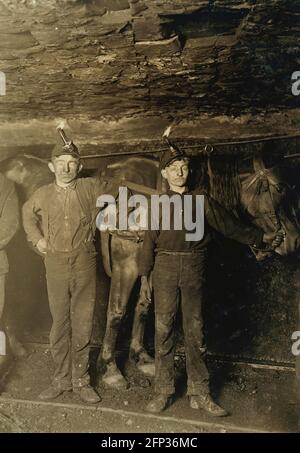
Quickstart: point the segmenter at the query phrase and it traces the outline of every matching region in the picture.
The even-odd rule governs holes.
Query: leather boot
[[[208,394],[204,394],[206,395],[196,395],[190,396],[190,407],[193,409],[201,409],[213,416],[220,417],[228,415],[228,412],[220,406],[214,402],[210,395]]]
[[[157,394],[150,402],[149,402],[145,409],[145,411],[152,413],[159,413],[166,409],[167,408],[172,404],[172,395]]]
[[[84,402],[92,404],[95,404],[101,401],[101,398],[95,390],[89,385],[85,385],[85,386],[74,389],[74,393],[77,393],[80,397],[80,399]]]
[[[42,400],[51,400],[56,398],[62,394],[66,391],[70,391],[72,390],[71,386],[70,388],[62,388],[54,384],[51,384],[50,386],[39,394],[38,398]]]

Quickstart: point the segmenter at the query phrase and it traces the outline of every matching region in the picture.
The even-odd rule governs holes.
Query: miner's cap
[[[57,144],[53,149],[51,154],[51,158],[58,157],[64,155],[69,155],[79,159],[81,158],[81,156],[77,147],[72,143],[68,144],[70,145],[61,145]]]
[[[170,148],[162,154],[160,161],[160,170],[163,170],[173,162],[177,160],[189,160],[189,158],[184,151],[180,150],[180,149],[173,145],[170,145]]]

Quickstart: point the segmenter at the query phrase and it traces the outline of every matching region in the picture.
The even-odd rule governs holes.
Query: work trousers
[[[179,296],[181,296],[181,304],[186,361],[186,367],[188,379],[187,385],[188,395],[195,395],[208,393],[209,377],[207,368],[204,359],[205,347],[204,342],[202,309],[204,294],[206,251],[201,253],[176,255],[170,254],[160,254],[156,256],[153,274],[153,283],[155,303],[155,364],[156,368],[155,385],[156,392],[161,394],[170,395],[175,392],[174,379],[174,329],[176,314],[178,310]]]
[[[78,388],[89,384],[90,380],[88,369],[89,365],[89,348],[92,331],[96,294],[96,253],[94,249],[89,250],[85,248],[73,254],[63,253],[47,253],[45,260],[49,305],[53,321],[50,333],[50,345],[55,367],[54,383],[62,389]]]

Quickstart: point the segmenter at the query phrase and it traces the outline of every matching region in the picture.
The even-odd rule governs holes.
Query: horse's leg
[[[147,299],[140,294],[135,310],[134,321],[133,323],[132,336],[130,347],[130,355],[131,359],[135,361],[139,369],[145,374],[151,376],[155,376],[155,371],[154,360],[147,352],[144,347],[144,338],[145,326],[147,317],[151,303],[151,300]]]
[[[4,328],[7,336],[7,340],[9,347],[10,350],[14,357],[19,358],[24,358],[28,356],[28,353],[26,349],[17,337],[15,331],[14,321],[15,320],[11,319],[11,314],[9,314],[5,311],[4,310],[3,320]]]
[[[136,261],[129,255],[120,260],[120,257],[113,265],[110,294],[109,299],[107,318],[106,330],[103,342],[102,352],[101,356],[106,366],[106,371],[102,379],[105,384],[117,388],[127,388],[127,382],[116,365],[115,358],[116,342],[122,320],[125,314],[129,298],[134,284],[137,278],[138,272]],[[131,248],[134,244],[129,243],[127,247]]]
[[[5,328],[7,335],[9,346],[12,353],[16,358],[23,358],[28,357],[28,353],[26,349],[16,336],[12,331],[10,326],[9,324],[5,324]]]
[[[11,352],[15,357],[20,358],[27,357],[28,354],[25,348],[17,338],[15,332],[13,315],[9,306],[5,306],[5,275],[0,275],[0,317],[1,323],[5,331],[7,342]],[[1,331],[1,325],[0,328]]]

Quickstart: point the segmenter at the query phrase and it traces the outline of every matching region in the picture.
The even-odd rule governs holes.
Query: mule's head
[[[26,201],[33,193],[36,189],[53,181],[53,176],[48,168],[47,161],[32,156],[20,155],[9,159],[8,159],[1,163],[0,167],[3,174],[17,185],[20,189],[22,196]]]
[[[292,206],[289,187],[283,178],[278,162],[267,167],[261,153],[251,158],[237,159],[233,156],[210,157],[208,161],[209,189],[211,196],[231,211],[259,227],[266,233],[275,232],[285,237],[275,249],[270,246],[268,251],[254,251],[257,259],[261,260],[270,255],[274,252],[281,255],[286,255],[295,251],[300,246],[300,231],[295,212]]]
[[[274,250],[277,254],[286,255],[295,251],[300,246],[300,231],[295,212],[289,197],[289,186],[283,179],[278,165],[267,168],[261,155],[253,157],[253,172],[239,173],[240,183],[240,202],[243,209],[248,215],[253,223],[258,226],[266,232],[274,232],[283,233],[284,238],[279,246]],[[259,252],[258,257],[262,258],[264,254]]]
[[[128,157],[122,160],[119,160],[108,164],[105,169],[102,169],[99,173],[99,177],[105,178],[107,176],[112,177],[115,181],[119,181],[121,185],[123,181],[128,181],[142,185],[152,188],[156,188],[158,184],[158,162],[152,159],[145,157],[138,156],[136,157]]]

